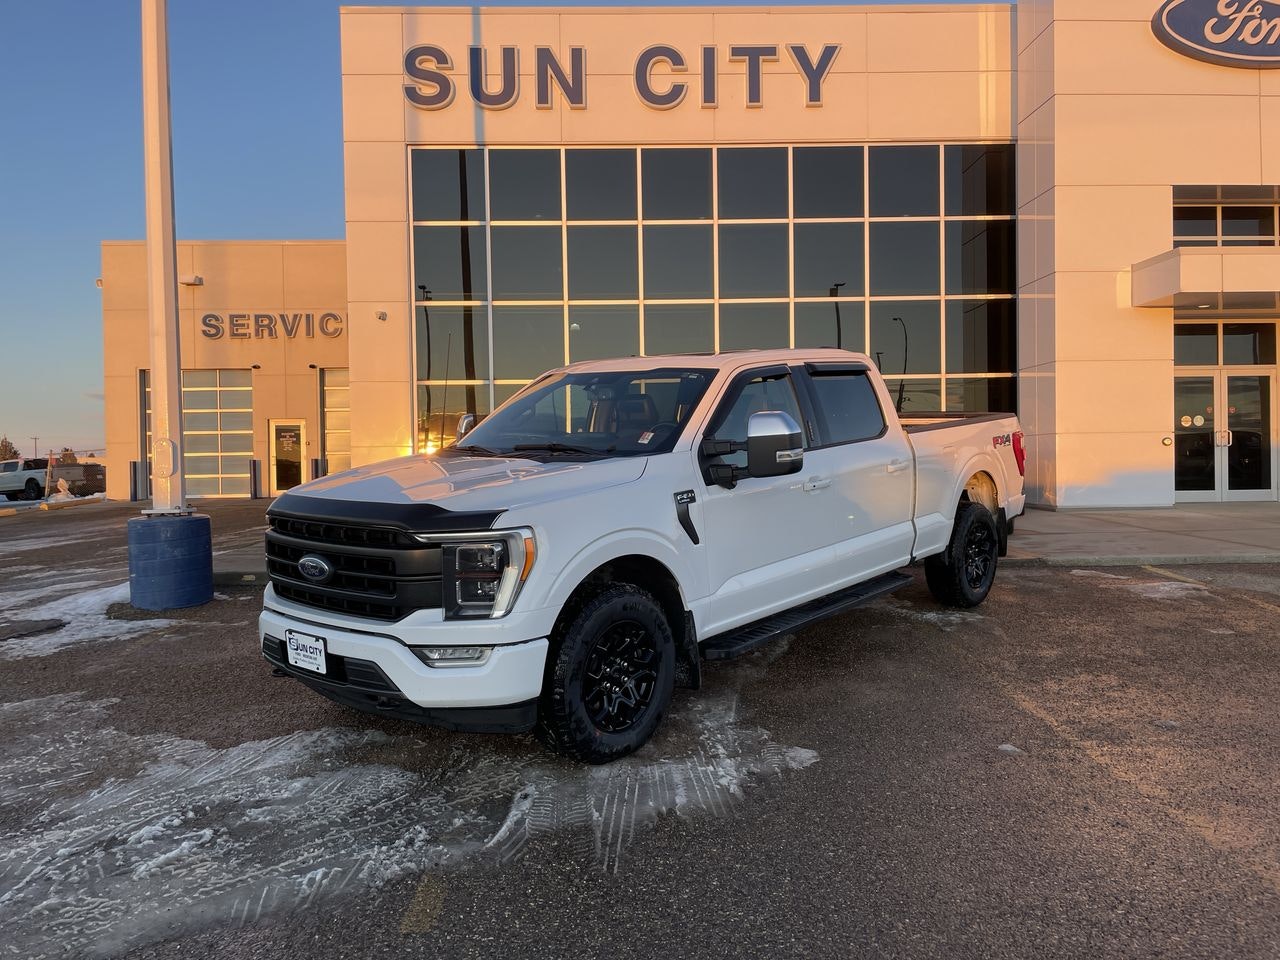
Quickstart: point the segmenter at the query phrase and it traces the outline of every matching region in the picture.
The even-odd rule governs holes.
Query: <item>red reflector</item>
[[[1022,432],[1018,431],[1013,434],[1013,450],[1017,467],[1019,471],[1020,476],[1025,477],[1025,467],[1026,453],[1024,445],[1024,436]]]

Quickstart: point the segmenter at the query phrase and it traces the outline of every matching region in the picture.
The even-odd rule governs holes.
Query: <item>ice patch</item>
[[[984,616],[973,611],[942,608],[926,609],[918,608],[911,601],[891,596],[884,599],[885,606],[911,619],[936,626],[945,632],[951,632],[966,624],[983,620]]]
[[[780,645],[717,672],[717,686],[678,701],[655,742],[625,760],[601,768],[576,765],[547,755],[534,742],[469,738],[443,743],[353,728],[306,731],[221,749],[171,737],[130,735],[110,727],[108,702],[85,702],[71,695],[0,705],[0,816],[16,826],[0,833],[0,921],[5,949],[23,957],[110,956],[205,927],[253,922],[265,915],[315,906],[339,896],[477,857],[499,865],[522,855],[532,841],[554,835],[602,871],[619,871],[631,842],[665,813],[686,817],[731,815],[754,785],[816,763],[816,751],[773,743],[767,731],[739,717],[739,691],[748,678],[762,675]]]
[[[1212,596],[1204,585],[1171,580],[1169,581],[1137,582],[1124,585],[1124,589],[1136,594],[1150,599],[1161,600],[1180,600],[1192,598],[1202,599]]]
[[[60,628],[25,637],[16,638],[0,643],[0,661],[47,655],[76,644],[119,639],[173,626],[175,621],[163,619],[113,620],[106,616],[107,609],[114,603],[126,602],[129,598],[129,583],[123,582],[65,596],[22,610],[21,620],[62,620],[65,625]]]
[[[1085,569],[1072,569],[1069,574],[1076,576],[1089,577],[1123,581],[1129,580],[1129,577],[1110,573],[1099,570]]]

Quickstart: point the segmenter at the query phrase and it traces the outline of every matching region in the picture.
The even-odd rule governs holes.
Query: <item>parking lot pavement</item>
[[[229,588],[205,608],[141,620],[119,603],[124,557],[119,518],[105,513],[63,527],[58,545],[32,546],[57,529],[9,530],[0,544],[0,947],[0,957],[736,957],[1275,957],[1280,951],[1280,738],[1275,721],[1280,570],[1272,566],[1003,568],[989,603],[971,613],[938,609],[921,583],[863,610],[784,639],[750,658],[707,668],[702,691],[681,691],[657,739],[636,756],[604,768],[582,768],[544,754],[532,738],[465,736],[362,717],[271,674],[256,650],[257,591]],[[238,537],[261,534],[247,521]]]

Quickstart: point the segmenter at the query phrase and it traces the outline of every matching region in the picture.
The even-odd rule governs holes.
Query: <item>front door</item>
[[[1180,370],[1174,387],[1175,489],[1177,501],[1276,500],[1276,406],[1275,373],[1270,369],[1237,367],[1230,369]]]
[[[270,495],[275,496],[306,481],[305,438],[305,422],[300,420],[269,420],[270,459],[269,464]]]

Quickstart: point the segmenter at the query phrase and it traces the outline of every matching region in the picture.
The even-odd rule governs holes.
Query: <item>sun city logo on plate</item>
[[[1255,68],[1280,68],[1280,0],[1164,0],[1152,20],[1152,29],[1156,37],[1169,48],[1188,57],[1220,65]]]
[[[644,104],[655,109],[670,109],[679,105],[695,85],[700,107],[714,109],[719,105],[718,46],[702,46],[695,59],[670,44],[655,44],[640,51],[632,67],[635,93]],[[763,107],[764,64],[789,58],[804,80],[805,106],[822,107],[823,84],[840,50],[840,44],[831,43],[812,53],[805,44],[735,44],[727,46],[728,62],[745,64],[745,106],[753,108]],[[515,104],[520,96],[520,50],[515,46],[500,46],[497,65],[491,65],[486,48],[472,45],[467,52],[468,80],[463,84],[475,105],[488,110],[503,110]],[[432,44],[417,44],[405,52],[404,72],[409,81],[404,87],[405,98],[418,108],[441,111],[454,101],[458,85],[453,77],[454,63],[447,50]],[[551,109],[553,85],[571,109],[587,108],[586,47],[569,46],[566,67],[549,46],[534,47],[533,74],[537,109]],[[691,60],[701,68],[696,83],[681,78],[689,73]]]

